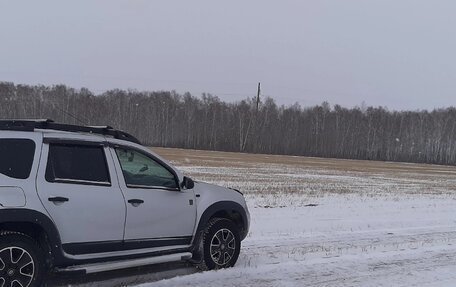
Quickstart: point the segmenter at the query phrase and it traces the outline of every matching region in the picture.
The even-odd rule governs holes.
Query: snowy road
[[[402,202],[385,198],[333,197],[320,199],[318,207],[268,208],[257,208],[252,210],[253,216],[251,236],[244,242],[242,254],[236,267],[229,270],[201,273],[164,280],[143,286],[182,286],[186,284],[193,286],[456,286],[456,201],[445,197],[409,198]]]

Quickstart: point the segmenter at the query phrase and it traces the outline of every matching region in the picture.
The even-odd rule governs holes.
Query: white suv
[[[40,286],[49,272],[72,272],[84,274],[174,261],[189,260],[204,270],[230,267],[234,265],[239,255],[241,242],[248,234],[250,217],[243,194],[236,190],[193,181],[183,175],[166,161],[143,146],[132,135],[106,127],[95,127],[58,124],[50,120],[0,120],[0,286]]]

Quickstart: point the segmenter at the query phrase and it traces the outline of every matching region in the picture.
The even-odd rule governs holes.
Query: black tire
[[[203,233],[202,242],[202,261],[196,266],[202,270],[212,270],[216,269],[229,268],[234,266],[239,256],[241,245],[239,230],[237,226],[230,220],[222,218],[213,218],[208,223]]]
[[[0,233],[0,286],[8,287],[12,286],[35,287],[42,286],[44,275],[46,271],[44,255],[37,242],[30,237],[21,233],[4,231]],[[20,284],[17,283],[18,280]]]

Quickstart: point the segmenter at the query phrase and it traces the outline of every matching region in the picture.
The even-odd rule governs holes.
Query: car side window
[[[148,188],[158,187],[165,188],[179,188],[174,174],[162,165],[150,157],[142,153],[135,150],[120,147],[115,149],[116,153],[120,163],[127,187],[134,188],[139,188],[143,187]]]
[[[107,163],[103,146],[93,145],[61,144],[51,143],[50,142],[48,159],[45,177],[48,182],[73,183],[78,184],[101,185],[109,185],[111,184]]]
[[[25,179],[29,178],[34,158],[35,150],[35,145],[34,141],[27,139],[0,139],[0,173],[11,178],[20,179]]]

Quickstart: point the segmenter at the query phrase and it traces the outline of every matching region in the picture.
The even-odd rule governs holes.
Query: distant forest
[[[456,165],[456,111],[454,107],[429,111],[391,111],[382,107],[365,107],[345,108],[338,105],[332,106],[326,102],[312,107],[303,107],[297,104],[288,106],[279,105],[271,98],[262,98],[258,106],[255,97],[232,103],[227,103],[210,94],[204,94],[200,97],[172,92],[143,92],[132,90],[111,90],[96,96],[87,89],[74,89],[63,85],[49,86],[16,85],[8,82],[0,82],[0,118],[50,118],[56,121],[73,124],[100,125],[109,125],[137,136],[145,145],[210,150],[339,158],[427,163]]]

